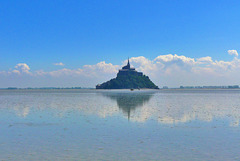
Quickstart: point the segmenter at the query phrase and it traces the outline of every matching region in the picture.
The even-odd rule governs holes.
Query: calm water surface
[[[240,131],[239,127],[240,113],[240,90],[159,90],[155,91],[147,90],[134,91],[116,90],[107,91],[95,90],[0,90],[0,160],[117,160],[232,160],[240,160]]]

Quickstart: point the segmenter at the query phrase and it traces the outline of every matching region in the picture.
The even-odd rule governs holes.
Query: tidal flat
[[[78,89],[72,90],[0,90],[0,160],[104,160],[176,160],[240,160],[240,130],[239,126],[240,114],[240,90],[136,90],[132,91],[126,90],[88,90]]]

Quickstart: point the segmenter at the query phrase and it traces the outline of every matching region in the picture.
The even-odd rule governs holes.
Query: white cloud
[[[54,65],[58,66],[62,66],[66,65],[61,62],[57,63],[54,63]]]
[[[103,62],[100,62],[95,65],[84,65],[83,68],[84,74],[89,75],[93,75],[106,74],[110,74],[117,73],[117,72],[120,67],[119,65],[114,65],[110,63],[108,64],[104,62],[106,61],[101,61]]]
[[[234,55],[234,56],[238,57],[238,52],[235,50],[228,50],[228,54],[230,55]]]
[[[213,61],[211,57],[209,56],[205,57],[197,58],[197,63],[202,64],[206,64],[210,63],[210,65]]]
[[[94,65],[84,65],[83,68],[74,69],[70,69],[64,68],[59,70],[47,72],[45,72],[41,70],[36,72],[35,74],[38,75],[49,75],[54,77],[65,76],[77,76],[92,77],[90,78],[95,77],[95,78],[110,74],[116,74],[120,66],[111,64],[112,63],[105,63],[105,60]]]
[[[21,73],[25,73],[29,74],[30,72],[29,73],[30,67],[25,63],[20,63],[15,66],[15,70],[11,71],[14,73],[21,74]]]
[[[195,62],[194,58],[190,58],[185,56],[179,56],[175,54],[176,55],[169,54],[167,55],[161,55],[154,59],[156,62],[162,62],[166,63],[169,62],[180,63],[192,65],[196,63]]]

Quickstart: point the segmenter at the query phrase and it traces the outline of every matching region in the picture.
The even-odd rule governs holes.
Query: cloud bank
[[[193,58],[175,54],[160,55],[151,60],[143,56],[129,58],[132,65],[139,71],[141,71],[152,79],[154,83],[161,87],[163,86],[178,87],[181,85],[226,85],[239,84],[240,76],[240,59],[237,58],[238,54],[236,50],[228,50],[229,55],[234,55],[233,61],[214,60],[209,56],[197,58]],[[15,66],[14,69],[7,71],[0,71],[0,82],[3,87],[15,86],[20,87],[58,86],[62,87],[67,86],[76,86],[95,87],[96,84],[101,83],[115,77],[119,69],[126,64],[127,60],[124,60],[121,65],[116,65],[103,61],[93,65],[84,65],[83,67],[76,69],[63,68],[59,70],[49,71],[39,70],[35,71],[31,71],[29,66],[25,63],[20,63]]]

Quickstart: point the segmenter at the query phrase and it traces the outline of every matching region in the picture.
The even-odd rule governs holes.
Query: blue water
[[[240,160],[240,131],[239,127],[240,113],[240,90],[142,90],[138,91],[118,90],[6,90],[0,90],[0,160],[117,160]]]

